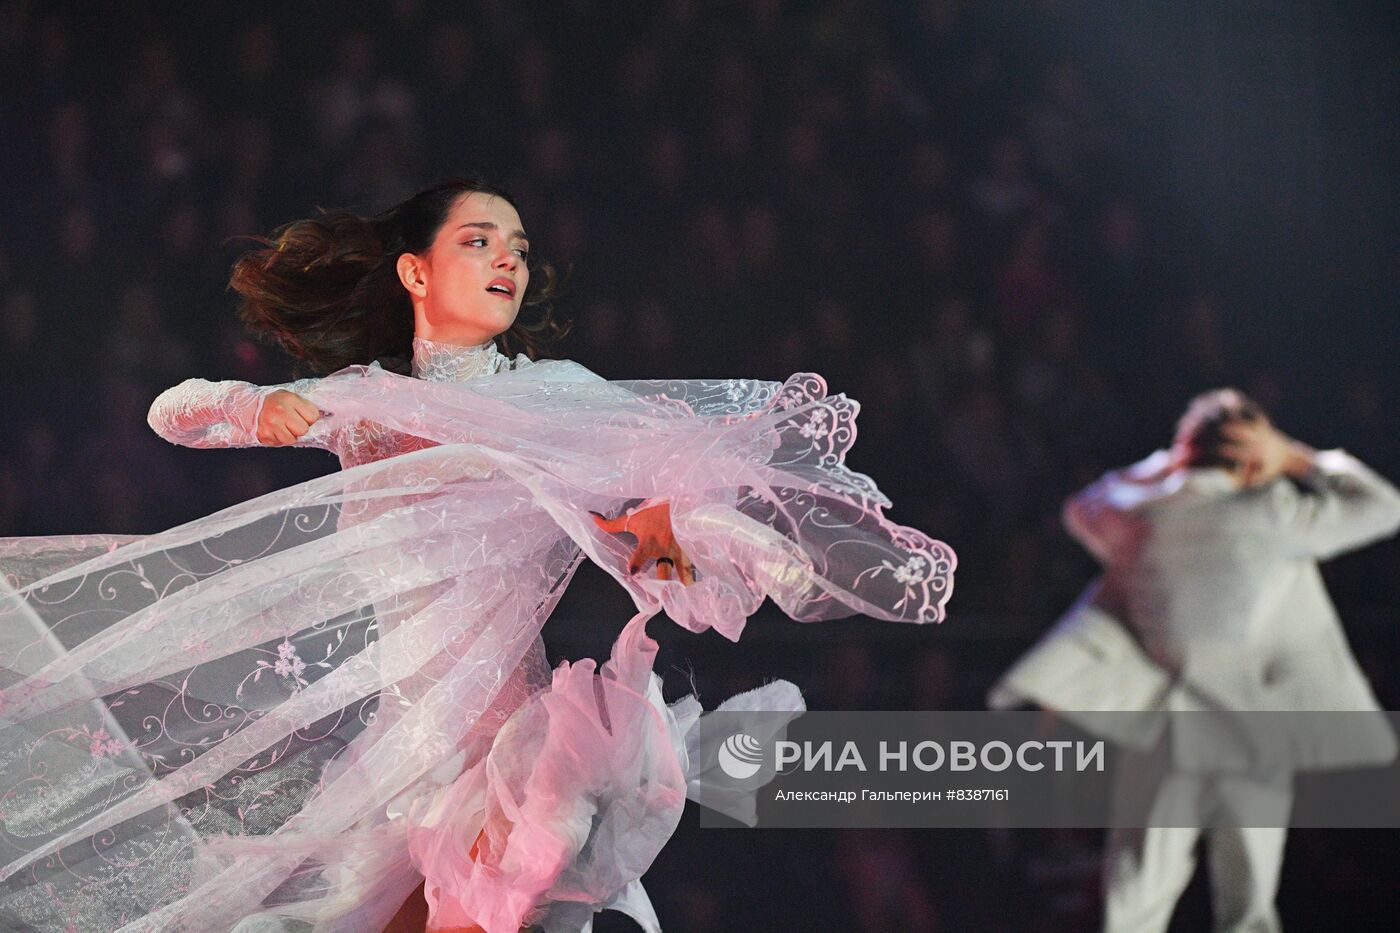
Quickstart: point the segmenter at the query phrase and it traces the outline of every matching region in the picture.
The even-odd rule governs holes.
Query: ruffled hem
[[[699,703],[660,704],[640,622],[600,672],[590,660],[556,670],[550,689],[526,702],[519,676],[540,629],[584,555],[624,585],[643,617],[663,610],[684,627],[738,638],[748,615],[767,597],[799,621],[863,614],[912,623],[941,619],[956,560],[947,545],[884,518],[885,499],[869,478],[845,468],[858,406],[807,374],[779,383],[738,380],[608,383],[572,363],[548,362],[461,383],[430,383],[360,366],[318,381],[310,392],[329,422],[371,423],[423,440],[424,448],[296,485],[151,537],[0,546],[0,553],[42,554],[0,592],[0,906],[38,929],[129,930],[232,928],[257,916],[304,920],[319,933],[364,928],[375,909],[365,898],[405,897],[413,883],[410,845],[441,893],[501,929],[533,915],[565,925],[583,905],[642,904],[638,879],[675,824],[686,793],[720,792],[688,753]],[[693,586],[626,573],[630,543],[600,531],[590,517],[658,496],[670,502],[674,533],[699,571]],[[463,857],[484,829],[484,861]],[[405,823],[418,805],[413,841]]]

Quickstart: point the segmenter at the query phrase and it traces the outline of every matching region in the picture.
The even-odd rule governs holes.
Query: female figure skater
[[[617,908],[656,928],[638,879],[673,829],[699,763],[685,761],[684,734],[699,706],[661,703],[644,621],[663,607],[679,625],[738,638],[747,616],[768,596],[796,620],[853,614],[920,622],[940,619],[955,562],[945,545],[888,521],[873,481],[844,467],[858,406],[806,375],[778,384],[743,379],[608,383],[569,361],[531,361],[552,324],[518,320],[521,308],[547,299],[553,273],[531,263],[522,221],[507,195],[471,180],[434,186],[371,220],[340,214],[290,224],[234,267],[244,320],[329,376],[273,387],[190,379],[155,400],[149,421],[164,438],[190,446],[319,445],[338,454],[345,469],[147,538],[22,539],[0,543],[0,566],[8,577],[0,619],[0,917],[45,930],[379,930],[424,878],[430,930],[586,930],[593,910]],[[584,555],[626,586],[638,607],[604,666],[562,664],[547,683],[537,632]],[[794,690],[774,689],[758,700],[800,709]]]

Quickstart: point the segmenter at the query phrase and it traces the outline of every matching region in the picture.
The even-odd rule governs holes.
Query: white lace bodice
[[[306,396],[320,379],[310,378],[272,386],[257,386],[237,380],[213,381],[190,378],[155,398],[148,415],[148,424],[163,438],[175,444],[199,448],[259,446],[255,430],[263,402],[272,392],[282,389]],[[330,413],[319,419],[295,445],[323,448],[336,454],[345,468],[430,446],[430,442],[365,421],[343,422]],[[512,359],[501,353],[493,340],[470,348],[416,337],[413,341],[412,375],[428,381],[447,382],[461,381],[524,367],[531,362],[523,353]]]

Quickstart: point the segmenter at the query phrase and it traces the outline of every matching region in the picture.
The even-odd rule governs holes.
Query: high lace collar
[[[420,337],[413,337],[412,376],[430,381],[459,381],[501,371],[509,366],[509,359],[500,353],[494,341],[489,341],[477,346],[463,346],[435,341]]]

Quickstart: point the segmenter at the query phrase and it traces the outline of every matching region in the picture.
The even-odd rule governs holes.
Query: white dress
[[[536,922],[553,931],[588,929],[593,911],[612,905],[656,926],[637,880],[671,832],[703,762],[686,761],[685,734],[699,704],[662,705],[645,620],[662,609],[679,625],[735,639],[764,597],[800,621],[856,614],[920,623],[941,619],[956,561],[947,546],[883,518],[884,499],[871,480],[844,467],[858,406],[808,374],[782,384],[738,379],[609,383],[570,361],[506,360],[493,345],[463,349],[416,341],[413,379],[370,365],[288,385],[327,412],[300,442],[335,451],[346,468],[150,537],[0,540],[0,567],[11,580],[0,606],[0,923],[43,930],[378,930],[425,875],[435,923],[477,922],[493,933]],[[604,668],[563,664],[547,685],[537,634],[582,556],[592,559],[628,590],[638,608]],[[265,388],[191,380],[160,396],[150,420],[167,439],[194,446],[250,446]],[[598,531],[590,516],[656,497],[669,500],[675,537],[698,567],[693,586],[626,573],[629,543]],[[801,700],[787,684],[759,698],[792,711]]]

